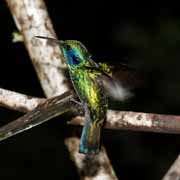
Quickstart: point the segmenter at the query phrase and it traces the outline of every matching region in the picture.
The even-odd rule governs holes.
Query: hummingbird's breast
[[[79,70],[75,71],[72,71],[70,74],[74,87],[83,105],[88,109],[92,120],[97,121],[102,119],[106,116],[107,106],[107,101],[102,85],[100,74],[98,73],[87,70]]]

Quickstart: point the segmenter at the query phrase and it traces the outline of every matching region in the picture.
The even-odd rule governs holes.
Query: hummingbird
[[[110,96],[121,101],[122,101],[132,96],[128,88],[124,87],[122,81],[117,81],[114,74],[116,68],[107,64],[103,63],[97,63],[92,60],[92,56],[84,45],[80,41],[74,40],[70,40],[60,41],[56,39],[48,37],[40,36],[36,36],[37,38],[41,38],[58,43],[63,54],[64,59],[67,65],[71,81],[80,101],[79,103],[84,107],[85,113],[85,121],[80,140],[79,151],[80,153],[89,154],[95,154],[99,153],[101,144],[101,136],[102,128],[106,119],[106,115],[108,107],[108,96]],[[126,65],[121,65],[121,74],[126,71],[127,68]]]
[[[103,125],[106,118],[107,106],[107,99],[103,90],[103,87],[101,79],[101,73],[98,69],[98,65],[91,59],[91,56],[88,51],[83,44],[78,41],[72,40],[67,40],[60,43],[63,54],[68,67],[70,77],[75,89],[76,93],[77,93],[82,104],[85,110],[85,121],[80,140],[79,152],[86,154],[97,154],[100,149],[100,144],[101,130]]]

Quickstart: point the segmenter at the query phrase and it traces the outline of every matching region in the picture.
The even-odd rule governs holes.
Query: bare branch
[[[12,109],[23,112],[27,112],[32,110],[37,107],[38,104],[42,102],[43,102],[43,98],[37,98],[29,96],[19,93],[4,89],[0,88],[0,105]]]
[[[31,97],[18,93],[11,91],[0,89],[0,103],[12,109],[17,110],[23,112],[30,112],[24,116],[20,118],[26,126],[25,122],[30,124],[31,121],[36,123],[33,127],[54,117],[64,112],[72,110],[79,114],[83,114],[83,107],[73,102],[77,98],[73,91],[66,92],[62,95],[47,99],[40,99]],[[107,128],[120,130],[127,129],[125,130],[144,131],[156,132],[165,133],[173,133],[180,134],[180,116],[172,115],[167,115],[148,113],[137,112],[108,110],[107,116],[107,120],[105,126]],[[83,125],[84,120],[84,116],[77,116],[67,123],[77,125]],[[13,124],[13,128],[16,128],[15,132],[20,129],[22,124],[17,123],[15,127]],[[6,134],[12,130],[12,126],[7,125]],[[14,124],[19,121],[18,119],[13,122]],[[37,116],[33,116],[38,114],[38,120],[36,120]],[[41,110],[44,113],[39,114]],[[32,108],[35,111],[31,112]],[[0,130],[3,128],[5,127],[1,127]],[[11,136],[15,134],[11,134]],[[17,134],[18,132],[14,133]]]
[[[106,128],[115,129],[139,131],[157,132],[162,133],[169,133],[180,134],[180,116],[170,115],[165,115],[149,113],[136,112],[124,111],[119,111],[109,110],[107,114],[107,120],[105,126]],[[83,117],[81,116],[77,116],[79,117],[75,117],[72,121],[68,122],[69,123],[75,125],[83,125]]]
[[[179,180],[180,178],[180,154],[178,157],[172,165],[166,174],[162,179],[163,180]]]
[[[59,48],[56,44],[41,40],[32,38],[39,35],[43,36],[56,37],[55,33],[53,29],[52,24],[48,15],[46,7],[43,0],[6,0],[7,3],[13,16],[17,26],[22,35],[23,35],[25,44],[35,68],[45,93],[49,97],[59,95],[63,93],[69,89],[65,83],[66,81],[63,71],[64,64],[62,59],[62,55]],[[77,158],[79,157],[73,155],[70,148],[71,140],[67,140],[66,143],[69,150],[71,154],[75,160],[75,162],[82,160]],[[117,179],[115,175],[109,174],[110,172],[104,169],[104,175],[114,177],[110,179]],[[106,161],[108,167],[111,168],[110,162],[105,159],[103,160]],[[104,156],[100,156],[99,158],[104,158]],[[84,178],[88,176],[85,173]],[[93,160],[92,162],[91,162],[93,167]],[[94,179],[97,179],[95,175]],[[84,171],[87,172],[89,171]]]
[[[54,97],[46,100],[38,105],[37,108],[36,108],[23,116],[1,127],[0,128],[0,140],[2,140],[10,137],[27,130],[29,129],[45,122],[52,118],[57,116],[68,111],[72,111],[74,109],[78,109],[77,104],[71,99],[74,99],[74,94],[71,92],[66,92],[60,96]]]
[[[64,76],[60,76],[60,74],[63,74],[63,68],[65,65],[63,61],[61,53],[59,48],[57,44],[44,41],[34,38],[34,36],[41,35],[51,37],[57,37],[53,29],[51,21],[49,18],[46,7],[43,0],[16,0],[10,1],[12,0],[6,0],[7,3],[10,9],[18,29],[24,38],[24,42],[31,58],[33,64],[40,80],[42,87],[44,91],[48,98],[49,97],[55,96],[65,92],[68,89],[65,83],[66,80]]]

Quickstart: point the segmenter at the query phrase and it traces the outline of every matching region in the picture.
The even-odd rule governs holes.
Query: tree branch
[[[38,76],[43,89],[47,97],[55,96],[63,93],[68,90],[68,88],[65,83],[66,79],[63,74],[63,68],[65,65],[58,45],[54,43],[50,43],[46,41],[41,41],[33,37],[39,35],[57,38],[55,33],[45,5],[43,0],[16,0],[10,1],[12,0],[6,0],[15,22],[18,29],[22,35],[26,47],[29,53],[30,57]]]
[[[70,91],[56,97],[50,98],[42,102],[33,110],[21,117],[1,127],[0,128],[0,140],[2,140],[10,137],[27,130],[29,129],[45,122],[52,118],[69,111],[77,110],[78,108],[78,104],[71,100],[75,98],[74,94]]]
[[[0,105],[15,110],[22,112],[27,112],[32,110],[37,107],[38,104],[42,102],[43,102],[44,99],[42,98],[37,98],[26,95],[19,93],[4,89],[0,88]]]
[[[31,97],[28,100],[29,96],[11,91],[0,89],[0,105],[6,105],[6,107],[23,112],[28,112],[26,115],[21,117],[21,121],[27,122],[29,125],[32,121],[37,123],[37,125],[61,114],[67,111],[74,111],[79,114],[83,114],[84,108],[73,101],[77,98],[73,91],[70,91],[63,94],[62,95],[47,99],[43,99]],[[166,115],[150,113],[123,111],[108,110],[107,115],[107,120],[105,124],[105,128],[121,130],[146,131],[152,132],[180,134],[180,116],[172,115]],[[84,120],[84,116],[77,116],[68,121],[68,124],[77,125],[83,125]],[[18,130],[22,124],[17,123],[17,125],[13,127]],[[12,126],[8,125],[9,129],[6,128],[6,134],[10,131]],[[19,122],[19,118],[11,123]],[[34,114],[38,114],[38,120],[36,120],[37,116],[34,116]],[[44,113],[39,114],[41,110]],[[34,122],[33,128],[36,124]],[[33,110],[33,113],[30,111]]]
[[[127,111],[120,111],[108,110],[107,116],[107,120],[105,126],[106,128],[113,129],[122,130],[122,129],[126,130],[141,131],[154,132],[163,133],[167,133],[180,134],[180,116],[172,115],[166,115],[150,113],[135,112]],[[83,125],[83,116],[79,116],[71,120],[73,121],[68,122],[69,124],[78,125]]]

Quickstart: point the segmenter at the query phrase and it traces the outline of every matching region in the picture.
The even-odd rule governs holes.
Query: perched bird
[[[85,110],[85,123],[83,128],[81,137],[80,142],[79,152],[87,154],[95,154],[99,152],[100,146],[100,141],[101,131],[104,121],[106,117],[107,105],[107,99],[103,90],[101,76],[102,73],[98,70],[98,66],[95,62],[91,60],[91,56],[87,50],[80,42],[68,40],[61,43],[61,47],[63,52],[64,57],[68,66],[70,76],[73,83],[75,89]]]
[[[122,81],[118,81],[114,78],[113,73],[115,67],[108,65],[104,63],[95,63],[92,59],[90,54],[86,48],[81,42],[74,40],[59,41],[55,39],[41,36],[36,36],[36,37],[45,39],[59,43],[61,49],[66,63],[69,71],[69,74],[75,90],[79,97],[81,103],[85,110],[85,121],[80,140],[79,152],[86,154],[96,154],[100,151],[101,131],[106,118],[106,114],[108,106],[107,96],[110,96],[116,99],[120,100],[124,100],[128,98],[133,95],[128,91],[130,90],[123,85]],[[123,69],[125,66],[121,65],[122,72],[126,72]]]

